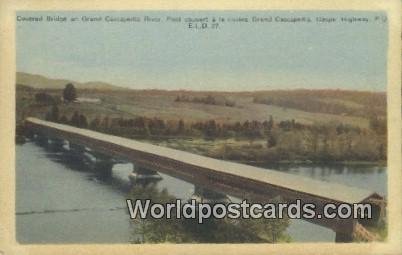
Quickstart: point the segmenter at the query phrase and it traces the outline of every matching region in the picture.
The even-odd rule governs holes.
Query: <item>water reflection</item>
[[[265,168],[297,175],[304,176],[323,181],[338,183],[354,187],[371,190],[385,196],[387,195],[387,183],[386,166],[371,165],[365,164],[354,164],[352,165],[338,164],[269,164],[259,165],[259,167]]]
[[[127,222],[130,227],[129,238],[130,243],[157,243],[162,242],[185,243],[241,243],[281,242],[291,240],[285,231],[289,224],[289,219],[275,220],[256,220],[246,219],[242,220],[222,219],[207,219],[200,225],[196,219],[155,219],[149,218],[144,220],[138,219]],[[44,155],[48,160],[65,166],[77,172],[88,173],[87,179],[93,182],[114,187],[124,192],[127,197],[134,199],[150,199],[154,202],[164,203],[169,202],[175,202],[177,198],[186,201],[196,197],[203,202],[228,202],[231,200],[225,195],[201,186],[182,181],[160,173],[161,178],[129,178],[136,169],[132,163],[118,163],[113,166],[111,177],[107,178],[97,172],[91,164],[97,159],[90,160],[92,152],[86,152],[85,148],[81,148],[81,154],[71,150],[68,145],[54,144],[40,140],[36,144],[41,146],[44,150]],[[85,208],[69,208],[64,210],[52,209],[45,211],[56,213],[83,212],[89,210]],[[19,216],[29,216],[20,212]],[[100,213],[99,209],[92,211]],[[121,209],[121,206],[116,208]]]
[[[75,161],[60,164],[60,159],[65,160],[58,152],[53,153],[33,144],[29,142],[21,146],[16,146],[16,237],[18,242],[26,244],[41,243],[129,243],[130,226],[124,198],[126,193],[100,180],[84,165],[79,168]]]
[[[295,241],[334,241],[334,235],[332,231],[304,221],[284,220],[279,221],[267,220],[221,220],[211,219],[200,225],[193,220],[129,220],[124,202],[127,196],[133,199],[137,197],[150,198],[169,201],[177,198],[186,201],[195,195],[199,196],[199,186],[162,174],[162,179],[157,181],[146,180],[134,182],[128,177],[134,168],[133,164],[122,161],[114,164],[109,178],[104,178],[88,164],[90,157],[86,160],[69,151],[68,144],[60,145],[41,142],[41,148],[30,142],[17,146],[17,212],[50,212],[46,214],[17,214],[17,236],[19,241],[31,243],[68,243],[97,242],[101,243],[142,242],[214,242],[218,243],[231,242],[282,242],[290,240]],[[327,181],[336,182],[356,187],[367,188],[382,194],[386,194],[386,168],[379,166],[352,166],[288,165],[264,166],[265,167]],[[232,202],[239,202],[236,197],[228,197]]]

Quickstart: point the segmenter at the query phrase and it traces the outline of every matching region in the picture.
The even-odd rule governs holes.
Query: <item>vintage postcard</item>
[[[78,4],[28,1],[19,4],[8,2],[1,5],[1,138],[2,144],[0,238],[0,254],[157,254],[218,254],[222,253],[269,254],[401,254],[401,94],[400,85],[401,31],[399,1],[335,1],[329,5],[318,1],[235,3],[119,3],[115,5],[99,1]]]

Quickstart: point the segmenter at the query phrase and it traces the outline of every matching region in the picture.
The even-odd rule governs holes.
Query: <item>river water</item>
[[[62,152],[50,151],[31,142],[16,146],[16,223],[17,241],[21,243],[127,243],[133,240],[133,226],[130,221],[125,202],[127,192],[122,184],[129,183],[128,175],[132,170],[132,164],[116,164],[113,168],[113,180],[106,182],[100,180],[84,167],[73,164],[62,156]],[[386,168],[379,166],[339,166],[267,165],[266,168],[275,169],[293,174],[331,182],[334,182],[367,189],[386,195]],[[292,220],[286,231],[294,242],[334,242],[336,233],[328,229],[300,220]],[[158,184],[159,189],[166,188],[170,194],[182,199],[189,199],[194,191],[194,185],[162,174],[163,179]]]

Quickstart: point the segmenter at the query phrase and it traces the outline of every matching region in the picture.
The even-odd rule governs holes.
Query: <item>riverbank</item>
[[[314,155],[311,153],[304,155],[291,155],[275,149],[276,148],[266,148],[266,141],[262,139],[253,141],[242,139],[217,139],[213,140],[180,138],[170,138],[165,140],[161,139],[140,139],[140,141],[170,148],[186,151],[193,153],[218,159],[226,160],[249,165],[256,165],[256,166],[269,164],[292,165],[311,165],[356,166],[386,166],[387,162],[383,160],[364,161],[362,160],[336,160],[328,158],[321,158],[318,154]]]
[[[322,161],[300,160],[296,160],[292,161],[286,160],[281,160],[283,161],[272,162],[260,161],[262,162],[244,161],[235,161],[239,163],[250,164],[254,164],[256,165],[261,164],[272,163],[284,165],[329,165],[338,166],[336,165],[343,166],[381,166],[383,167],[387,165],[387,161]]]
[[[155,139],[144,138],[135,140],[156,145],[189,152],[200,155],[244,164],[253,165],[279,164],[282,165],[323,165],[362,166],[386,166],[387,162],[383,160],[363,161],[365,160],[347,160],[343,159],[335,160],[324,155],[316,154],[310,152],[303,155],[299,155],[291,152],[280,150],[276,148],[267,148],[266,141],[262,139],[252,141],[245,139],[216,139],[212,140],[208,139],[181,137],[176,137],[172,136],[164,139],[158,137]],[[23,126],[17,126],[16,139],[15,137],[16,144],[23,144],[29,135]]]

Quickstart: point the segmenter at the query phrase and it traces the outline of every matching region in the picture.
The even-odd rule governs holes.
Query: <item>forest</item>
[[[220,96],[220,97],[209,95],[202,97],[191,97],[187,95],[180,95],[176,97],[175,101],[178,102],[187,102],[198,103],[214,105],[220,105],[225,106],[232,107],[236,106],[235,101],[225,98],[227,97]]]
[[[268,120],[262,122],[254,120],[250,121],[230,123],[222,123],[212,120],[193,122],[169,120],[165,120],[158,118],[149,118],[142,116],[130,119],[120,118],[98,117],[91,119],[76,111],[69,117],[64,115],[59,116],[58,106],[53,106],[46,116],[47,120],[89,129],[96,131],[134,139],[138,138],[148,140],[161,140],[170,138],[218,140],[227,139],[244,140],[250,143],[240,149],[230,146],[223,146],[217,151],[207,153],[206,155],[229,160],[278,162],[282,160],[323,162],[336,161],[386,161],[386,123],[382,120],[374,117],[370,121],[370,128],[366,129],[340,124],[305,125],[292,120],[276,122],[271,116]]]

